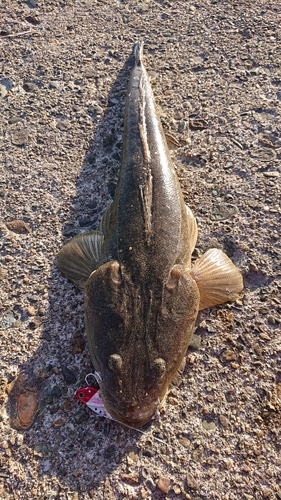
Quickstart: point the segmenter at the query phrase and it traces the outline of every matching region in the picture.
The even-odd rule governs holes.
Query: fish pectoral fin
[[[191,254],[193,252],[197,241],[198,233],[197,223],[193,213],[189,207],[185,205],[187,218],[188,235],[188,239],[190,243]]]
[[[243,284],[242,275],[225,253],[218,249],[214,248],[209,250],[202,256],[196,262],[190,273],[197,285],[200,293],[200,301],[199,310],[211,307],[228,301],[232,301],[236,300],[243,288]]]
[[[57,266],[61,272],[79,288],[83,290],[91,273],[99,267],[106,259],[104,255],[104,237],[103,233],[96,231],[90,231],[78,235],[72,238],[59,252],[57,260]]]
[[[117,211],[113,200],[108,206],[103,214],[99,227],[99,231],[103,233],[106,236],[110,233],[111,227],[116,224],[116,221]]]

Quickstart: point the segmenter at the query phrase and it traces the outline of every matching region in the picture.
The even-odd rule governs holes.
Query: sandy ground
[[[280,271],[281,48],[281,9],[279,1],[195,1],[112,0],[6,1],[1,4],[0,56],[1,162],[0,191],[1,223],[1,264],[0,333],[1,337],[0,499],[189,499],[196,500],[225,499],[281,499],[280,400],[281,396]],[[172,388],[160,420],[150,423],[142,434],[96,416],[73,397],[92,368],[84,335],[83,294],[60,275],[55,265],[56,254],[66,240],[84,229],[95,229],[114,191],[120,162],[125,97],[134,42],[145,39],[145,60],[164,126],[181,144],[172,153],[186,201],[197,217],[199,232],[196,256],[213,246],[223,248],[243,273],[245,288],[238,302],[205,311],[198,318],[196,345],[188,351],[187,364],[180,386]],[[35,401],[36,420],[30,430],[23,430],[25,403]]]

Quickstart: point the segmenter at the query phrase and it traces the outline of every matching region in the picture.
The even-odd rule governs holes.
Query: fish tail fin
[[[137,66],[141,64],[143,55],[143,42],[139,42],[135,45],[134,49],[135,61],[135,66]]]

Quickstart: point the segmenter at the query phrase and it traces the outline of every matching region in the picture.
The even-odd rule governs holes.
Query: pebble
[[[176,483],[173,487],[173,490],[176,495],[180,495],[182,491],[180,486],[177,484]]]
[[[73,354],[79,354],[83,352],[85,348],[86,343],[85,339],[80,331],[78,331],[74,333],[71,338],[70,347],[67,351]]]
[[[58,120],[56,124],[56,128],[57,128],[62,131],[64,132],[69,130],[71,127],[71,123],[67,120]]]
[[[37,85],[31,82],[25,82],[23,85],[23,89],[27,92],[34,92],[38,90],[38,89]]]
[[[29,136],[29,132],[28,128],[24,127],[22,127],[15,130],[11,133],[11,140],[13,144],[17,146],[21,146],[25,145],[28,141]]]
[[[159,478],[156,484],[158,489],[163,492],[163,493],[168,494],[168,493],[170,489],[170,479],[167,477],[163,476]]]
[[[4,330],[12,327],[16,327],[19,325],[20,321],[20,314],[18,313],[14,310],[9,310],[1,316],[0,317],[0,330]]]
[[[224,415],[220,415],[219,418],[220,422],[223,427],[228,427],[229,425],[229,421]]]
[[[61,365],[62,373],[65,381],[67,385],[71,385],[76,383],[77,379],[77,377],[75,373],[64,365]]]
[[[22,119],[20,117],[14,116],[15,117],[11,117],[8,121],[9,125],[10,124],[22,123]]]
[[[211,220],[225,220],[230,218],[234,215],[238,213],[238,209],[237,209],[236,205],[229,204],[224,202],[220,203],[213,205]]]
[[[35,316],[36,314],[35,308],[33,306],[29,306],[28,308],[27,306],[27,314],[30,316]]]
[[[0,268],[0,281],[6,279],[7,277],[7,272],[4,268]]]
[[[196,334],[193,334],[190,342],[189,347],[191,347],[195,349],[199,349],[201,345],[201,336]]]
[[[62,395],[63,394],[61,388],[58,386],[54,386],[51,391],[51,394],[53,398],[60,398]]]
[[[17,234],[27,234],[32,232],[30,225],[22,220],[14,220],[6,223],[6,227],[11,231]]]
[[[41,457],[48,458],[52,456],[52,449],[48,443],[44,441],[40,441],[35,444],[34,449],[35,453]]]
[[[3,98],[7,95],[8,92],[5,86],[1,84],[0,85],[0,97]]]
[[[264,173],[263,171],[263,175],[266,177],[271,177],[278,178],[280,176],[280,172],[276,171],[265,171]]]
[[[75,421],[79,424],[81,424],[89,420],[90,416],[88,412],[83,408],[81,408],[75,415],[74,417]]]
[[[26,389],[25,391],[18,395],[17,402],[17,410],[18,420],[21,428],[25,430],[29,429],[33,423],[35,418],[36,413],[38,409],[37,393],[31,390]]]
[[[256,158],[260,161],[265,162],[272,161],[276,159],[276,152],[273,150],[269,148],[252,148],[250,151],[250,155],[252,158]]]
[[[103,108],[97,103],[93,103],[89,105],[88,110],[89,113],[93,113],[97,115],[101,115],[103,112]]]
[[[52,423],[52,426],[57,429],[58,428],[62,427],[66,422],[66,418],[62,417],[61,417],[57,419]]]
[[[123,473],[122,475],[121,473],[121,480],[126,483],[132,486],[135,486],[139,484],[139,477],[135,475]]]
[[[72,410],[73,406],[73,401],[69,399],[64,399],[61,406],[62,406],[62,408],[65,413],[69,413]]]
[[[182,437],[181,436],[178,440],[181,445],[185,448],[189,448],[189,447],[191,443],[191,442],[188,438]]]
[[[237,356],[235,352],[231,350],[226,349],[221,353],[220,358],[221,362],[235,361],[237,358]]]
[[[208,430],[212,430],[216,429],[216,424],[214,422],[206,421],[208,420],[203,420],[202,423],[202,425],[204,429],[210,431]]]
[[[199,486],[196,480],[192,474],[188,472],[186,474],[186,480],[187,484],[190,489],[198,489]]]
[[[190,119],[189,122],[190,128],[196,130],[202,130],[207,128],[208,126],[208,121],[204,119],[198,118]]]

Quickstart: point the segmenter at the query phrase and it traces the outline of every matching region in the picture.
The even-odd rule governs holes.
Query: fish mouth
[[[157,411],[160,405],[159,401],[154,402],[149,408],[136,408],[132,410],[126,410],[122,411],[115,407],[113,408],[108,402],[104,400],[105,407],[112,418],[114,420],[129,426],[137,428],[141,427],[150,421],[153,417]]]

